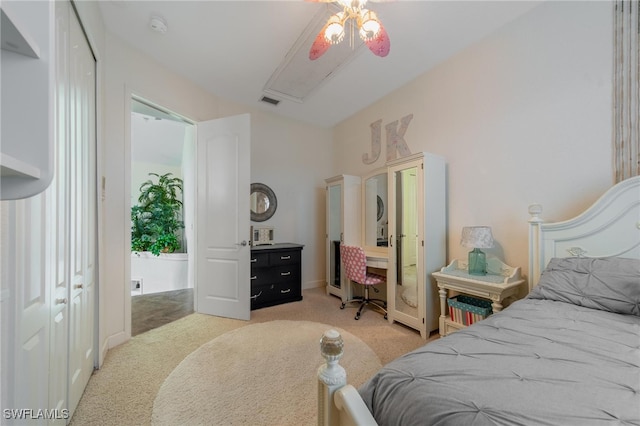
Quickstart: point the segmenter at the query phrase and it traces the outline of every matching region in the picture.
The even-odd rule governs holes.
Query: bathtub
[[[131,279],[132,295],[155,293],[188,288],[189,287],[188,272],[188,253],[174,253],[162,254],[156,256],[149,252],[131,252]]]

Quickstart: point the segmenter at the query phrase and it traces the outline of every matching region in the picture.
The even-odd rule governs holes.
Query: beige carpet
[[[199,425],[313,425],[317,423],[317,389],[316,370],[323,362],[319,349],[319,339],[325,331],[335,327],[317,322],[277,320],[248,326],[228,332],[203,345],[183,360],[164,382],[154,402],[152,421],[153,426],[172,426],[180,424]],[[344,339],[345,353],[340,363],[347,370],[349,383],[357,387],[381,367],[378,357],[364,342],[346,331],[338,329]]]
[[[324,288],[304,290],[302,301],[251,311],[251,321],[242,321],[197,314],[193,314],[171,323],[136,336],[126,343],[109,350],[102,368],[94,373],[71,420],[71,426],[109,426],[150,425],[154,401],[164,381],[187,356],[204,344],[230,331],[254,324],[277,320],[308,321],[318,322],[342,329],[359,338],[373,350],[383,365],[403,354],[426,343],[418,332],[396,323],[391,325],[378,313],[366,309],[359,321],[353,319],[355,308],[339,309],[340,299],[326,295]]]

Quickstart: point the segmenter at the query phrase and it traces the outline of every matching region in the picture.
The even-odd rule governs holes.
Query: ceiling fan
[[[384,28],[374,12],[365,8],[367,0],[306,0],[308,1],[329,3],[336,2],[343,10],[335,14],[330,17],[325,25],[316,37],[309,51],[309,58],[312,60],[318,59],[328,50],[331,45],[340,43],[345,38],[345,24],[351,24],[351,41],[353,44],[353,35],[356,27],[357,27],[359,35],[371,52],[380,57],[385,57],[389,53],[390,47],[390,40]]]

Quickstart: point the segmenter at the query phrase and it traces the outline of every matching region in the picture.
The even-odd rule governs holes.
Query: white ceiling
[[[537,5],[541,1],[394,1],[369,3],[368,7],[377,13],[391,40],[391,51],[387,57],[379,58],[364,48],[358,50],[353,60],[342,67],[300,103],[284,100],[277,106],[261,102],[264,87],[316,14],[327,8],[327,4],[299,1],[124,1],[102,0],[100,6],[107,29],[172,70],[188,78],[219,97],[325,127],[331,127],[420,75],[457,52],[479,40]],[[163,35],[151,30],[149,23],[153,15],[161,16],[167,22],[168,32]]]

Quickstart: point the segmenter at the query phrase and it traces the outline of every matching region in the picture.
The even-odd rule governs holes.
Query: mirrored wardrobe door
[[[420,331],[422,338],[428,338],[430,331],[438,329],[437,291],[430,274],[445,265],[446,255],[446,206],[445,163],[443,158],[429,153],[419,153],[388,162],[389,216],[389,266],[387,277],[389,320],[399,322]]]
[[[374,171],[363,177],[362,196],[362,206],[363,218],[362,222],[363,248],[369,253],[377,253],[384,257],[387,257],[388,235],[388,209],[387,170],[385,168]]]
[[[421,323],[418,306],[418,293],[419,289],[417,267],[418,216],[417,205],[419,198],[417,180],[418,167],[413,163],[392,168],[390,172],[393,198],[390,204],[390,226],[393,231],[391,237],[390,258],[395,270],[394,274],[388,274],[388,282],[390,282],[393,301],[394,318],[408,325],[417,325]]]

